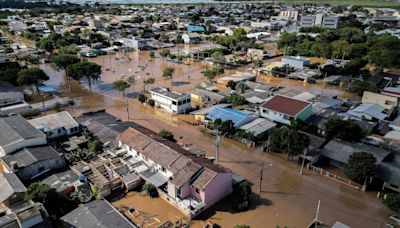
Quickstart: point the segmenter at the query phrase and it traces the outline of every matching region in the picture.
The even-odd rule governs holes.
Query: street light
[[[261,193],[262,187],[263,174],[264,166],[264,161],[260,161],[260,174],[259,189],[259,193]],[[271,167],[274,165],[271,163],[269,163],[268,166]]]

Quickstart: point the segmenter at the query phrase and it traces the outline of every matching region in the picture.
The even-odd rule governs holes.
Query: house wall
[[[169,182],[167,184],[167,189],[168,195],[174,199],[176,199],[177,195],[177,191],[176,186]]]
[[[64,158],[58,158],[56,159],[52,159],[40,161],[33,164],[29,166],[22,168],[21,168],[16,172],[15,172],[18,177],[22,180],[25,181],[29,180],[37,175],[38,175],[47,171],[53,170],[61,168],[65,166],[65,162]]]
[[[309,105],[296,116],[296,119],[299,119],[303,121],[307,120],[312,114],[312,106],[311,104]]]
[[[207,184],[206,188],[202,191],[200,191],[200,195],[204,198],[204,202],[207,206],[205,207],[209,207],[216,203],[216,202],[220,200],[231,193],[232,193],[232,174],[230,173],[220,173],[211,181]]]
[[[191,96],[189,95],[184,98],[176,100],[160,95],[159,95],[155,93],[151,93],[152,98],[155,102],[155,106],[158,107],[160,107],[170,112],[179,114],[182,113],[187,112],[185,111],[190,110],[191,106],[190,98]],[[179,102],[190,99],[189,100],[189,102],[179,105],[178,102]],[[177,102],[176,103],[174,106],[173,102]]]
[[[0,148],[0,157],[2,157],[6,155],[14,152],[24,147],[34,146],[47,144],[46,136],[43,133],[43,136],[38,138],[25,139],[25,140],[15,142],[11,144],[1,147]]]
[[[55,138],[67,135],[67,136],[72,135],[78,132],[79,130],[79,128],[77,127],[73,128],[67,129],[60,128],[54,129],[50,131],[45,132],[48,138]]]
[[[376,104],[382,107],[382,108],[390,110],[391,109],[395,106],[396,106],[398,102],[398,99],[399,98],[386,95],[365,91],[363,94],[362,101],[363,104]]]
[[[22,93],[20,92],[0,92],[0,107],[3,106],[12,104],[19,103],[25,100]]]
[[[290,125],[290,120],[292,118],[286,115],[272,110],[268,110],[263,108],[261,108],[260,112],[260,116],[275,122],[284,123],[282,124]]]
[[[38,214],[34,216],[26,219],[22,221],[21,222],[21,228],[29,228],[34,226],[38,224],[43,222],[43,218],[42,218],[41,214]]]

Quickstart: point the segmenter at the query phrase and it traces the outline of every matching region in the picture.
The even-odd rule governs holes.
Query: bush
[[[163,129],[164,130],[162,130],[158,133],[162,138],[172,141],[174,141],[174,137],[172,133],[168,131]]]
[[[389,207],[392,210],[396,212],[400,212],[400,194],[398,193],[389,193],[383,201],[383,203]]]
[[[250,207],[250,203],[251,187],[249,182],[247,181],[243,181],[234,187],[233,192],[233,208],[238,211],[245,211],[249,209]]]
[[[138,100],[142,103],[146,102],[147,98],[146,97],[144,94],[139,94],[138,96]]]
[[[41,112],[39,110],[35,109],[31,109],[25,112],[20,113],[22,117],[27,118],[39,115]]]
[[[152,107],[156,106],[155,105],[155,101],[152,99],[148,99],[146,103]]]
[[[143,185],[142,191],[144,191],[149,197],[153,198],[158,197],[158,194],[157,189],[154,185],[150,183],[145,183],[147,184]]]

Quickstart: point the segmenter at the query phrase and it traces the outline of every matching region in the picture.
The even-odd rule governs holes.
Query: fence
[[[356,189],[358,190],[365,191],[365,187],[364,186],[357,183],[348,179],[337,175],[324,170],[321,168],[316,167],[309,164],[307,164],[307,169],[320,174],[333,180],[351,187]]]

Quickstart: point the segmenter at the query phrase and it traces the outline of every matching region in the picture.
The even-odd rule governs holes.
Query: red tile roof
[[[272,110],[291,116],[295,116],[310,104],[311,103],[307,102],[287,97],[278,95],[272,98],[262,105],[263,108]]]

